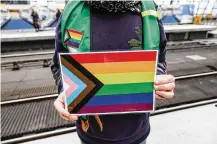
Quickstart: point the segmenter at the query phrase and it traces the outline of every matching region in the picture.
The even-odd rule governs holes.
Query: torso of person
[[[142,49],[142,16],[138,13],[130,12],[121,12],[113,13],[103,12],[99,12],[95,10],[91,10],[91,17],[90,21],[91,25],[91,51],[122,51],[137,50]],[[79,119],[76,123],[77,131],[79,136],[85,144],[137,144],[145,140],[148,135],[150,131],[149,118],[149,113],[142,113],[138,114],[130,114],[108,115],[99,115],[103,126],[103,131],[101,131],[99,125],[94,117],[95,116],[90,116],[89,119],[90,126],[87,132],[84,132],[81,127],[81,123]]]

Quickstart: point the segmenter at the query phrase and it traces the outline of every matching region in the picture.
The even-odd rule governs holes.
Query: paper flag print
[[[157,57],[158,51],[123,51],[121,52],[110,52],[88,53],[80,53],[60,54],[60,60],[62,76],[68,109],[71,113],[80,114],[95,114],[118,113],[141,112],[154,111],[154,91],[153,87],[154,83],[154,78],[156,73]]]

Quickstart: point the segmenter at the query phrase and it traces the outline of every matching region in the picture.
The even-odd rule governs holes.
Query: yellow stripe
[[[102,83],[107,84],[120,84],[135,83],[148,82],[152,82],[154,81],[154,77],[155,73],[153,72],[136,72],[132,73],[122,73],[106,74],[96,74],[95,77],[99,79]]]
[[[122,73],[139,72],[154,72],[155,70],[155,66],[156,62],[154,61],[140,61],[136,62],[120,62],[102,63],[88,63],[82,64],[85,68],[93,74],[100,74],[117,73]]]
[[[82,35],[70,32],[70,37],[77,40],[81,40],[82,39]]]
[[[151,15],[159,18],[160,20],[161,16],[160,12],[159,12],[152,10],[146,10],[148,11],[144,11],[141,13],[142,17],[148,16]]]

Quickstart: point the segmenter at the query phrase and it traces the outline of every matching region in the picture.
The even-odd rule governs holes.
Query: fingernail
[[[156,84],[160,83],[158,82],[160,81],[155,81]]]

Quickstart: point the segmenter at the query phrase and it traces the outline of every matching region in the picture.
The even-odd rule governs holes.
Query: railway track
[[[65,133],[75,131],[74,124],[75,123],[62,120],[57,114],[53,106],[53,103],[57,96],[56,94],[55,95],[43,96],[1,102],[2,112],[2,137],[3,143],[16,143],[43,137]],[[170,100],[158,100],[156,103],[156,112],[150,114],[155,115],[187,108],[206,104],[215,103],[217,102],[217,88],[216,90],[217,82],[217,71],[214,72],[203,73],[191,75],[181,76],[176,77],[177,88],[175,92],[175,97]],[[34,135],[26,137],[25,136],[30,134]],[[36,134],[38,133],[45,133],[43,134]],[[12,120],[16,119],[16,121]]]
[[[36,66],[40,66],[43,65],[44,67],[48,67],[50,65],[50,61],[51,61],[53,55],[53,51],[49,51],[45,52],[40,52],[32,53],[18,54],[2,55],[1,58],[1,63],[2,67],[11,68],[16,69],[17,67],[17,70],[21,68],[22,67]]]
[[[169,41],[167,44],[167,50],[179,50],[194,49],[209,48],[216,48],[217,44],[216,39],[206,39],[204,40],[185,41]]]
[[[2,144],[6,144],[21,143],[35,140],[40,139],[41,139],[49,137],[56,136],[69,133],[73,133],[76,132],[76,128],[77,127],[73,126],[68,128],[63,128],[61,129],[48,132],[44,132],[39,134],[36,134],[28,136],[21,137],[3,141]],[[217,103],[217,99],[211,99],[213,100],[208,100],[200,102],[192,103],[194,104],[186,104],[184,105],[171,108],[161,109],[163,110],[158,110],[150,114],[150,116],[153,116],[166,113],[172,112],[189,108],[203,106],[201,105],[206,105],[210,104]]]
[[[1,105],[13,104],[18,103],[24,102],[28,102],[40,100],[51,98],[55,98],[59,95],[57,94],[50,94],[50,95],[34,96],[29,97],[25,98],[21,98],[13,100],[8,100],[1,102]],[[215,71],[211,72],[204,73],[194,74],[181,76],[177,76],[175,77],[176,81],[178,81],[182,80],[195,78],[208,76],[217,75],[217,71]]]
[[[17,70],[22,67],[35,66],[41,66],[48,67],[53,56],[53,50],[51,51],[43,52],[39,52],[16,54],[5,54],[1,55],[1,64],[3,68],[11,68],[15,70]],[[175,42],[168,42],[167,49],[167,51],[190,50],[195,49],[208,49],[217,48],[217,43],[215,38],[215,40],[213,39],[208,40],[206,39],[207,40],[202,40]]]

